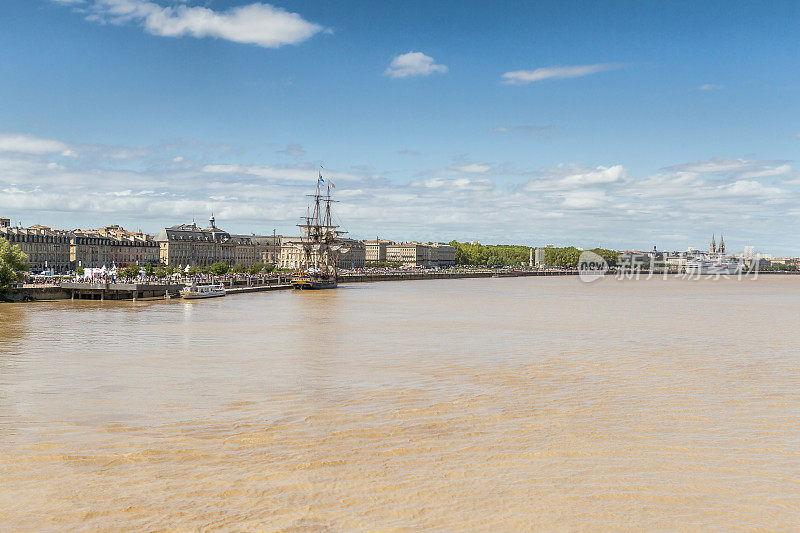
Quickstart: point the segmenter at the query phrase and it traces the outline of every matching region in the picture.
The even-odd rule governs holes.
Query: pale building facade
[[[58,273],[67,273],[70,269],[70,241],[68,233],[41,226],[29,228],[10,227],[10,219],[4,218],[0,220],[0,238],[4,238],[14,245],[18,245],[21,250],[28,258],[31,272],[36,273],[47,271]]]
[[[398,243],[387,245],[386,258],[387,262],[400,263],[404,266],[415,267],[445,267],[452,266],[455,262],[455,248],[448,244],[436,243],[428,244],[424,244],[416,242]]]
[[[377,240],[367,240],[363,241],[365,248],[365,261],[373,263],[387,262],[387,246],[395,243],[392,241],[375,239]]]
[[[156,235],[154,240],[158,243],[159,247],[160,262],[166,265],[181,266],[207,266],[217,262],[222,262],[231,266],[237,263],[236,247],[239,241],[226,232],[215,227],[215,220],[213,214],[209,221],[210,226],[204,229],[199,228],[195,223],[178,225],[160,230]],[[249,251],[242,254],[247,255]]]

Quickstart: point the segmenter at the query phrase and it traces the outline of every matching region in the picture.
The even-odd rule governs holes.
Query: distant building
[[[11,244],[19,246],[22,252],[27,255],[31,272],[36,273],[47,271],[52,271],[56,273],[67,273],[70,269],[70,238],[68,233],[41,226],[34,228],[28,228],[10,227],[10,219],[4,218],[0,220],[0,237],[7,239]]]
[[[387,245],[386,257],[388,262],[400,263],[404,266],[417,267],[445,267],[452,266],[455,262],[455,248],[448,244],[439,243],[425,244],[414,242],[408,243],[398,243]]]
[[[299,269],[303,262],[303,251],[302,249],[303,237],[299,236],[283,236],[280,241],[280,249],[278,263],[278,268],[289,269]]]
[[[241,239],[235,239],[228,233],[216,227],[213,214],[209,220],[210,226],[204,229],[198,228],[195,223],[178,225],[160,230],[155,236],[155,240],[159,245],[161,263],[166,265],[195,266],[207,266],[217,262],[222,262],[232,266],[237,263],[236,246],[241,243]]]
[[[365,257],[367,262],[378,263],[387,261],[387,246],[395,243],[393,241],[376,239],[371,241],[367,240],[363,241],[365,248]]]
[[[536,248],[534,251],[534,266],[538,267],[542,267],[546,265],[545,254],[546,250],[543,248]]]
[[[342,244],[342,248],[337,257],[337,268],[353,269],[364,268],[366,260],[366,247],[364,242],[358,240],[346,238],[339,238]]]

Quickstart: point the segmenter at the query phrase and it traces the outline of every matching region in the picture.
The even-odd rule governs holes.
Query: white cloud
[[[626,173],[623,165],[588,167],[578,167],[569,165],[556,168],[547,168],[537,171],[535,179],[527,183],[524,188],[529,191],[574,189],[589,186],[606,186],[621,182],[625,177]]]
[[[461,172],[465,173],[480,174],[484,174],[492,170],[492,166],[488,164],[484,163],[472,163],[464,165],[455,167],[455,170]]]
[[[213,37],[240,43],[247,43],[269,48],[276,48],[283,45],[300,43],[323,31],[328,31],[320,25],[305,20],[298,14],[264,3],[255,3],[234,7],[224,11],[217,11],[201,6],[163,6],[147,0],[92,0],[78,9],[88,14],[88,20],[121,25],[129,23],[139,24],[148,32],[154,35],[169,37],[191,36],[196,38]],[[67,2],[56,0],[57,2],[78,5],[80,2]]]
[[[793,172],[793,168],[787,164],[774,167],[768,167],[745,172],[740,175],[740,177],[746,179],[784,176],[790,176]]]
[[[502,75],[503,83],[508,84],[527,84],[533,82],[549,79],[561,79],[581,77],[605,71],[619,69],[622,65],[610,63],[602,63],[604,64],[541,67],[534,70],[523,70],[507,72]]]
[[[317,168],[307,165],[292,167],[264,165],[215,164],[202,166],[202,171],[206,173],[255,177],[271,180],[306,182],[315,183],[317,176]],[[355,181],[364,179],[364,176],[351,173],[326,170],[325,174],[334,180]]]
[[[625,171],[621,164],[610,167],[597,166],[594,170],[572,174],[561,179],[560,183],[567,186],[578,186],[585,185],[604,184],[617,182],[625,177]]]
[[[39,154],[58,153],[70,157],[74,157],[74,152],[71,151],[68,144],[58,140],[42,138],[27,134],[13,133],[0,133],[0,152],[12,152],[30,154]]]
[[[435,63],[433,58],[422,53],[413,51],[395,57],[392,61],[389,67],[385,70],[384,75],[394,78],[404,78],[412,76],[426,76],[436,72],[448,73],[448,67],[444,65]]]
[[[724,88],[725,87],[721,85],[711,84],[705,84],[698,87],[698,90],[704,91],[719,90]]]
[[[572,191],[574,192],[565,193],[562,205],[567,208],[574,209],[587,209],[596,208],[606,203],[609,199],[607,195],[602,191]]]
[[[489,179],[458,178],[454,179],[432,178],[427,180],[411,182],[413,187],[423,187],[431,189],[445,189],[467,191],[487,191],[494,188],[494,183]]]

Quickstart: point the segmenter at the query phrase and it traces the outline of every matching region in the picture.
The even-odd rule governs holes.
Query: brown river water
[[[582,530],[799,530],[800,518],[800,276],[762,276],[756,280],[604,280],[587,285],[572,277],[444,280],[349,284],[334,291],[256,293],[202,301],[65,301],[0,305],[0,530],[186,530],[387,531],[420,529],[455,531]]]

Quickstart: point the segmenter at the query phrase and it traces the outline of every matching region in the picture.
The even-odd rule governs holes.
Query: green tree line
[[[491,245],[463,243],[454,240],[449,243],[455,250],[455,263],[459,265],[490,266],[517,266],[522,263],[527,264],[530,257],[530,246],[516,245]],[[576,268],[582,251],[574,247],[546,247],[545,252],[545,265],[567,268]],[[596,248],[591,250],[604,258],[611,267],[617,263],[619,253],[614,250]]]

